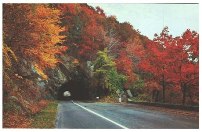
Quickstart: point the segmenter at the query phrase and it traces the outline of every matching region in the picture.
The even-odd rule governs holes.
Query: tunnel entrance
[[[65,83],[60,87],[58,88],[58,92],[57,96],[58,100],[71,100],[69,99],[78,100],[86,100],[90,99],[89,96],[88,89],[85,81],[83,80],[70,80],[70,81]],[[69,97],[65,97],[64,94],[65,91],[69,91],[71,94],[71,96]]]
[[[88,75],[85,72],[80,66],[77,66],[74,71],[73,73],[69,73],[70,77],[71,75],[71,80],[70,80],[63,84],[58,88],[57,94],[57,98],[60,100],[65,100],[69,99],[78,100],[88,100],[90,99],[89,88],[89,84],[90,84]],[[65,97],[64,94],[65,91],[69,91],[71,94],[71,96],[69,97]]]

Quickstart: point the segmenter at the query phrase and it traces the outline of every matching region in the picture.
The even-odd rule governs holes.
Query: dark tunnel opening
[[[88,77],[82,68],[78,66],[77,68],[76,66],[76,72],[75,70],[74,74],[70,74],[71,76],[71,80],[70,80],[63,84],[58,88],[57,95],[57,99],[60,100],[66,100],[70,99],[77,100],[88,100],[90,99],[89,88],[89,79]],[[64,94],[65,91],[69,91],[71,94],[71,96],[69,97],[65,97]]]
[[[57,96],[58,100],[71,100],[69,99],[78,100],[88,100],[90,99],[88,91],[88,88],[85,81],[83,80],[71,80],[65,83],[60,87],[59,86]],[[64,96],[64,92],[67,91],[69,91],[71,95],[72,96],[66,97]]]

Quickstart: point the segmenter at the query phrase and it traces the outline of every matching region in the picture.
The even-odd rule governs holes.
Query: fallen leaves
[[[102,102],[111,103],[118,103],[118,98],[113,97],[109,96],[105,96],[107,97],[104,97],[98,100],[98,102]]]

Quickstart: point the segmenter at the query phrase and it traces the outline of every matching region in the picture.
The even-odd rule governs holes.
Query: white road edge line
[[[87,111],[100,117],[118,126],[124,129],[130,129],[120,124],[105,117],[93,111],[82,106],[77,103],[76,103],[73,101],[72,101],[74,104],[82,108]]]

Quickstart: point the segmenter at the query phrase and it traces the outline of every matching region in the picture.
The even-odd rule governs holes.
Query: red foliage
[[[170,50],[168,51],[172,51],[172,55],[174,55],[173,61],[174,65],[172,65],[172,70],[173,70],[175,75],[175,79],[178,85],[180,85],[181,88],[183,92],[183,90],[188,88],[189,87],[191,88],[198,87],[199,73],[199,65],[198,61],[199,51],[199,36],[196,32],[192,32],[189,30],[188,30],[180,37],[176,38],[176,41],[177,45],[170,47]],[[171,50],[175,50],[176,51],[175,53]]]
[[[4,115],[3,120],[3,128],[27,128],[31,125],[31,121],[26,115],[13,113],[14,112],[4,112],[3,115]]]
[[[95,20],[91,20],[93,21],[90,21],[86,27],[84,28],[84,32],[82,34],[82,41],[81,43],[83,44],[78,44],[78,48],[80,49],[79,54],[86,59],[92,59],[93,56],[94,58],[96,54],[99,49],[104,49],[104,39],[105,33],[102,26],[97,24]]]
[[[116,66],[118,71],[123,74],[127,76],[127,83],[125,84],[125,88],[128,88],[130,84],[132,84],[134,82],[135,78],[133,70],[133,65],[132,60],[128,57],[126,52],[122,51],[119,55],[119,56],[116,60]]]
[[[9,111],[8,112],[4,112],[3,115],[3,127],[6,128],[29,128],[30,124],[31,126],[32,121],[29,116],[25,113],[20,113],[13,111],[15,112]],[[45,100],[41,100],[37,103],[34,103],[30,105],[26,106],[28,107],[29,110],[30,108],[31,114],[35,114],[39,112],[48,105],[49,101]]]
[[[122,51],[119,55],[119,56],[116,60],[116,62],[117,70],[125,74],[125,75],[129,75],[133,72],[132,69],[132,62],[130,58],[128,57],[126,52]]]
[[[156,38],[148,43],[147,44],[144,52],[142,52],[146,54],[139,54],[141,59],[140,63],[138,64],[139,68],[145,72],[152,74],[152,78],[161,85],[161,86],[164,90],[167,86],[171,87],[172,85],[174,91],[178,90],[179,86],[182,91],[182,92],[189,87],[198,87],[198,83],[197,85],[198,79],[198,46],[199,42],[198,35],[196,32],[192,32],[188,30],[180,37],[172,38],[172,36],[168,35],[168,30],[166,27],[162,32],[160,36],[156,35]],[[150,81],[151,77],[151,75],[149,79]],[[171,85],[166,85],[168,84],[173,84]],[[182,94],[185,96],[185,93]]]
[[[68,12],[74,15],[76,15],[76,12],[77,4],[60,4],[59,7],[61,10],[61,11],[66,12]]]
[[[45,107],[48,105],[49,101],[45,100],[41,100],[38,102],[33,104],[28,108],[30,109],[32,114],[35,114],[39,112]]]
[[[91,60],[95,57],[98,50],[103,50],[104,48],[105,43],[104,42],[105,32],[103,28],[102,22],[105,18],[105,15],[102,9],[98,7],[95,9],[85,4],[61,4],[57,7],[63,12],[62,19],[62,25],[66,27],[66,32],[65,30],[64,34],[67,34],[67,38],[64,43],[69,46],[70,50],[72,50],[73,54],[75,55],[75,54],[79,56],[79,58],[86,60]]]

